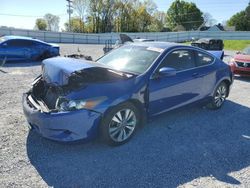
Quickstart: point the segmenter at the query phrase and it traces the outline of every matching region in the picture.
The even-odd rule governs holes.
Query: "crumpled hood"
[[[71,58],[59,57],[54,57],[56,58],[51,58],[47,59],[42,62],[42,75],[44,79],[47,83],[54,83],[58,85],[65,85],[68,83],[68,79],[71,74],[72,73],[76,71],[93,67],[97,67],[101,66],[100,64],[93,62],[85,60],[75,59]]]

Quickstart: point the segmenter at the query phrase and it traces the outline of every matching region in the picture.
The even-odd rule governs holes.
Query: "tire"
[[[216,89],[213,95],[212,101],[207,105],[208,108],[213,110],[220,109],[223,105],[228,95],[229,90],[228,87],[225,82],[221,82],[217,88]]]
[[[139,110],[131,103],[127,102],[114,107],[106,113],[105,114],[102,121],[101,126],[101,135],[103,140],[108,144],[114,146],[116,146],[124,144],[130,140],[135,133],[140,124],[141,120],[141,116]]]

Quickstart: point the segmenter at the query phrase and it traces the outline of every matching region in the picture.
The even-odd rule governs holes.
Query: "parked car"
[[[219,39],[206,38],[202,38],[196,41],[191,43],[192,46],[198,47],[204,49],[208,51],[213,51],[213,54],[217,53],[217,57],[218,55],[222,61],[224,57],[224,50],[223,52],[224,45],[223,40]]]
[[[223,50],[224,46],[223,40],[219,39],[206,38],[202,38],[196,41],[191,43],[192,46],[194,46],[210,51],[218,51]]]
[[[15,36],[4,36],[0,38],[0,61],[4,61],[3,60],[7,61],[28,60],[42,60],[51,57],[58,56],[59,54],[59,46],[55,44],[51,44],[41,41],[40,40],[27,37]]]
[[[223,104],[229,94],[230,88],[233,82],[233,77],[229,66],[212,54],[199,48],[172,43],[158,42],[143,42],[139,43],[132,43],[126,44],[112,51],[95,62],[60,57],[47,59],[42,63],[42,74],[34,81],[32,89],[23,95],[23,109],[29,125],[44,137],[58,141],[74,141],[84,139],[89,139],[95,137],[100,133],[102,138],[108,143],[114,145],[119,145],[128,141],[134,134],[140,125],[144,124],[146,119],[192,103],[203,102],[213,109],[219,109]]]
[[[230,62],[229,64],[233,73],[237,75],[244,76],[250,76],[250,47],[246,47],[242,52],[238,52]]]

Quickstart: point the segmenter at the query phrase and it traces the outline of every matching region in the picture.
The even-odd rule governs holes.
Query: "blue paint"
[[[17,36],[5,36],[0,38],[0,61],[5,60],[10,61],[31,60],[37,60],[45,53],[50,57],[58,56],[59,54],[59,46],[55,44],[51,44],[41,41],[40,40],[27,37]]]
[[[105,97],[105,99],[91,110],[82,110],[78,111],[50,113],[46,114],[39,112],[33,112],[31,108],[25,104],[26,98],[23,99],[25,115],[29,123],[37,125],[43,136],[54,140],[71,141],[93,137],[97,134],[98,127],[100,124],[100,120],[103,115],[108,110],[113,107],[127,101],[136,101],[141,104],[144,114],[149,118],[163,113],[176,108],[210,99],[213,94],[215,89],[221,81],[227,81],[231,85],[233,82],[232,74],[229,67],[218,58],[214,56],[214,61],[212,64],[183,71],[177,71],[176,75],[172,75],[160,77],[154,77],[157,69],[163,59],[172,51],[176,49],[181,49],[198,51],[209,55],[209,53],[201,49],[189,46],[185,46],[171,43],[153,42],[130,44],[127,45],[142,45],[150,47],[154,47],[164,49],[160,55],[147,71],[140,75],[135,75],[129,78],[116,80],[108,82],[90,83],[81,88],[69,92],[65,97],[71,100],[83,100],[98,97]],[[69,75],[75,70],[86,69],[101,66],[97,63],[90,64],[89,62],[69,59],[65,58],[55,58],[44,61],[44,65],[48,71],[53,68],[52,72],[48,74],[54,81],[58,80],[59,83],[64,84],[60,81],[62,78],[59,72],[63,72]],[[67,137],[67,130],[74,133],[69,137]],[[57,132],[54,133],[54,128]]]

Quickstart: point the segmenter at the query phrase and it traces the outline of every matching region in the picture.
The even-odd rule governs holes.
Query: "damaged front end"
[[[27,94],[29,100],[35,107],[41,111],[46,113],[53,112],[57,111],[56,106],[56,102],[60,96],[64,96],[65,90],[64,92],[63,87],[54,84],[48,83],[46,83],[46,82],[41,75],[33,82],[32,87],[32,88]]]
[[[97,133],[97,128],[102,115],[99,113],[92,110],[87,109],[83,106],[76,108],[71,100],[66,100],[66,97],[64,97],[70,90],[64,86],[54,85],[46,82],[41,75],[34,83],[32,89],[28,92],[23,95],[23,110],[30,127],[40,134],[44,137],[52,140],[68,142],[69,141],[75,141],[85,139],[89,139],[95,137]]]
[[[98,106],[102,106],[108,99],[107,95],[100,96],[99,87],[101,87],[101,83],[108,83],[116,82],[120,80],[129,79],[133,75],[114,71],[86,61],[80,62],[73,59],[65,58],[53,58],[44,61],[42,65],[42,75],[35,79],[29,92],[25,93],[23,97],[23,107],[24,113],[30,126],[43,136],[50,139],[60,141],[72,141],[94,137],[97,133],[97,128],[99,124],[102,114],[101,110],[96,110]]]
[[[75,60],[69,59],[65,59],[71,62],[66,65],[62,63],[54,62],[54,60],[45,61],[42,66],[42,75],[37,78],[32,85],[32,89],[27,93],[41,106],[41,110],[44,112],[69,111],[74,110],[87,109],[91,110],[99,104],[107,99],[107,96],[100,96],[100,92],[93,93],[93,89],[89,89],[94,85],[94,87],[103,87],[100,85],[107,83],[113,83],[125,80],[130,78],[134,75],[128,73],[124,73],[108,69],[99,65],[95,63],[89,63],[85,61],[81,62],[77,62],[75,67]],[[79,93],[78,96],[71,96],[75,93]]]

